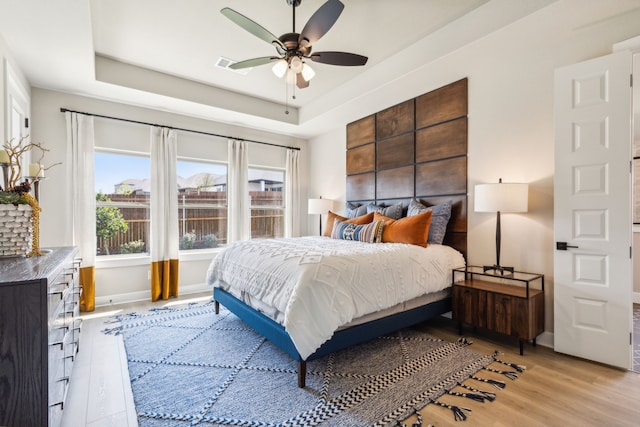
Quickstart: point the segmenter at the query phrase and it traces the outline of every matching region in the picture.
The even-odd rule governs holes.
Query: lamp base
[[[514,271],[514,267],[506,267],[498,265],[494,265],[492,266],[484,266],[483,268],[483,272],[491,271],[492,270],[496,272],[499,272],[501,275],[505,275],[505,271],[507,275],[513,275]]]

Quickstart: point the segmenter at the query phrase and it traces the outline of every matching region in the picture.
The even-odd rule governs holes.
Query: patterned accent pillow
[[[366,242],[369,243],[377,243],[381,241],[384,221],[376,221],[368,224],[358,225],[339,220],[335,220],[334,223],[331,238],[337,239]]]
[[[381,214],[386,217],[394,219],[399,219],[403,217],[403,210],[402,203],[398,203],[398,204],[386,207],[377,205],[371,203],[366,206],[367,213],[376,212]]]
[[[329,211],[327,215],[326,223],[324,231],[322,236],[330,237],[333,229],[334,221],[338,220],[343,221],[354,224],[359,225],[371,223],[373,220],[374,213],[367,214],[353,218],[348,218],[341,216]]]
[[[407,216],[413,216],[428,211],[433,211],[427,243],[432,244],[443,244],[444,239],[448,223],[451,216],[451,212],[452,206],[450,201],[441,204],[428,207],[413,199],[410,203],[408,209]]]
[[[345,216],[348,218],[353,218],[368,214],[366,205],[357,205],[350,202],[346,202],[345,211]]]
[[[382,232],[382,243],[403,243],[426,247],[426,243],[432,216],[432,211],[427,211],[410,217],[406,217],[396,220],[383,216],[379,213],[374,213],[374,221],[384,221],[384,228]]]

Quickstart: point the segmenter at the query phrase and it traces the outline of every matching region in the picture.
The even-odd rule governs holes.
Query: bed
[[[213,286],[213,298],[218,312],[220,303],[298,362],[298,387],[305,387],[306,362],[435,317],[451,310],[451,269],[463,266],[466,252],[466,214],[467,80],[463,79],[349,124],[347,128],[347,152],[346,203],[343,217],[332,213],[325,227],[325,236],[247,241],[232,243],[211,262],[206,281]],[[401,242],[391,243],[354,242],[331,235],[343,221],[355,222],[372,211],[376,221],[365,222],[356,226],[387,220],[381,230],[396,221],[396,225],[429,212],[428,240],[426,247]],[[282,296],[262,290],[279,286],[289,287],[289,291]],[[376,295],[372,305],[365,306],[354,295],[367,299],[368,292]],[[438,211],[443,206],[448,206],[448,215],[443,225]],[[343,296],[345,283],[356,283],[351,294]],[[425,277],[434,278],[433,288],[425,289]],[[377,299],[379,293],[394,294],[390,299]],[[434,243],[431,234],[437,227],[440,233]],[[342,278],[337,282],[328,279],[331,275]],[[317,292],[317,288],[326,288],[330,291]],[[311,317],[304,318],[304,312],[312,313]],[[393,291],[384,288],[391,283]]]

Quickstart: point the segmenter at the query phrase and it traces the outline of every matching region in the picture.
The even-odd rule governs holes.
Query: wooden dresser
[[[64,403],[74,361],[78,350],[80,329],[79,308],[80,287],[78,281],[80,262],[77,258],[78,249],[74,247],[60,247],[45,250],[46,254],[42,256],[26,258],[0,259],[0,426],[39,427],[60,425]]]

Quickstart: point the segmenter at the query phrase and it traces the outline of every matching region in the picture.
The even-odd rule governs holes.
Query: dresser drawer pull
[[[64,295],[64,290],[62,290],[60,291],[52,292],[48,293],[48,296],[52,296],[59,295],[62,300],[63,293]]]
[[[64,326],[52,327],[51,329],[52,331],[57,330],[67,330],[69,329],[69,325],[62,325]],[[56,343],[57,345],[57,342]]]
[[[49,347],[51,347],[59,345],[61,350],[63,349],[64,345],[63,341],[56,341],[58,342],[53,342],[48,344]]]
[[[56,406],[60,406],[62,411],[63,409],[64,411],[64,401],[62,401],[52,404],[49,405],[49,408],[52,408]]]

